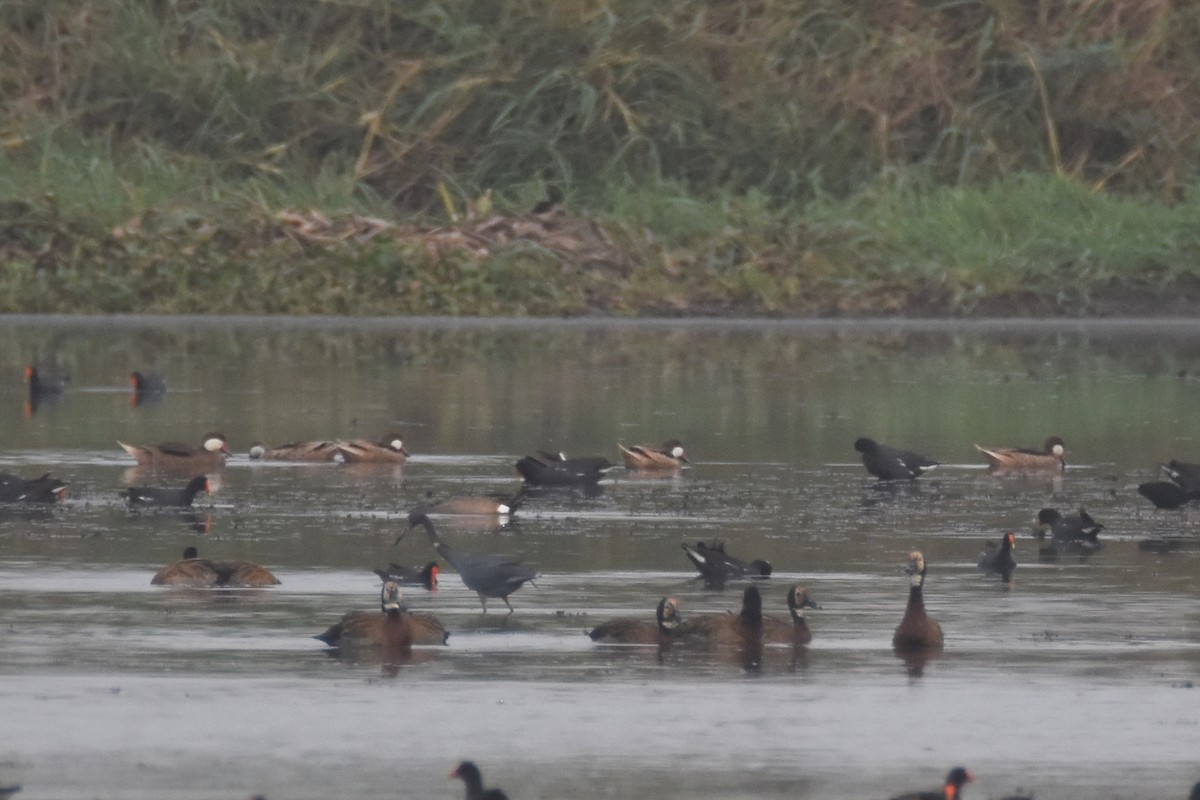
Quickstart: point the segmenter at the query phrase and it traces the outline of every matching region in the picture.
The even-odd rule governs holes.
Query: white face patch
[[[403,450],[402,439],[393,439],[389,444],[392,450],[399,451]]]
[[[1064,449],[1062,445],[1056,443],[1053,447],[1051,452],[1057,457],[1062,457],[1064,453]]]
[[[508,505],[501,503],[497,508],[497,514],[505,515],[510,513],[511,509]]]
[[[677,445],[671,450],[671,454],[673,458],[679,459],[683,458],[684,454],[684,450],[682,446]]]
[[[206,451],[213,452],[219,452],[224,449],[225,445],[224,441],[222,439],[215,437],[211,437],[205,441],[203,446]]]

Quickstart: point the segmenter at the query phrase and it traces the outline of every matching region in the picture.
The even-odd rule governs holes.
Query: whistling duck
[[[478,594],[484,613],[488,612],[486,602],[488,597],[503,599],[511,614],[514,609],[508,599],[509,595],[521,588],[524,583],[537,577],[536,570],[516,559],[500,555],[468,553],[452,547],[439,536],[422,506],[409,513],[409,530],[418,526],[423,527],[436,552],[455,568],[466,586]],[[406,531],[397,538],[397,542],[405,535]]]
[[[480,769],[472,761],[463,761],[450,773],[448,777],[461,779],[465,785],[465,800],[508,800],[507,795],[502,791],[496,788],[484,789]]]
[[[385,569],[375,569],[374,571],[384,582],[393,581],[401,585],[417,585],[431,591],[436,589],[440,570],[436,561],[431,561],[422,567],[407,567],[393,562]]]
[[[522,478],[527,484],[537,486],[580,486],[593,485],[600,481],[614,465],[606,459],[598,456],[569,458],[563,453],[553,454],[540,451],[539,455],[527,455],[516,462],[515,467]]]
[[[11,473],[0,473],[0,502],[47,503],[53,503],[60,499],[65,494],[68,484],[60,480],[52,478],[48,472],[34,479],[25,479]]]
[[[881,480],[911,480],[940,465],[940,462],[916,453],[880,444],[870,438],[862,437],[854,441],[854,449],[862,454],[862,463],[869,473]]]
[[[656,621],[652,623],[642,619],[625,617],[609,620],[598,625],[587,634],[593,641],[634,644],[666,644],[673,638],[675,630],[682,621],[679,612],[678,601],[672,597],[662,597],[656,607]]]
[[[430,503],[426,507],[427,513],[434,515],[459,516],[504,516],[514,514],[525,498],[527,488],[523,486],[514,494],[465,495],[454,496]]]
[[[1004,582],[1010,581],[1017,564],[1013,552],[1015,548],[1015,533],[1006,531],[1001,540],[999,546],[992,542],[987,542],[977,561],[977,566],[980,571],[986,574],[998,574]]]
[[[806,645],[812,641],[813,636],[804,615],[804,608],[821,609],[820,605],[815,602],[806,588],[798,584],[791,586],[786,597],[791,619],[786,621],[767,615],[763,615],[763,642],[768,643],[777,643],[799,645]]]
[[[911,792],[896,796],[891,800],[960,800],[962,796],[962,788],[965,784],[974,781],[973,775],[963,767],[955,767],[947,775],[942,789]]]
[[[999,471],[1042,470],[1051,469],[1061,471],[1065,470],[1065,445],[1062,439],[1056,436],[1051,436],[1045,442],[1042,450],[1019,448],[985,448],[975,444],[976,449],[983,455],[991,469]]]
[[[939,623],[926,612],[923,596],[923,587],[927,566],[923,555],[916,550],[909,554],[909,561],[906,571],[910,578],[910,591],[904,616],[894,632],[893,647],[900,651],[913,650],[936,649],[943,646],[943,632]]]
[[[405,448],[399,434],[392,433],[384,436],[378,441],[358,439],[339,441],[336,445],[339,454],[344,463],[381,463],[402,464],[406,462],[410,454]]]
[[[761,595],[757,587],[752,586],[746,588],[743,594],[742,609],[737,613],[728,612],[716,614],[705,614],[692,616],[678,626],[676,633],[677,639],[700,639],[711,644],[753,647],[761,647],[763,639],[763,620]]]
[[[330,462],[341,461],[343,457],[339,448],[339,443],[334,441],[307,441],[283,444],[276,447],[271,447],[258,443],[252,445],[248,454],[251,459],[269,461],[310,462]]]
[[[362,650],[379,649],[400,655],[408,655],[414,640],[413,622],[400,603],[402,597],[399,585],[394,582],[386,582],[381,589],[381,612],[352,611],[344,614],[340,621],[314,637],[332,647],[341,650]]]
[[[151,584],[190,588],[258,588],[277,585],[281,582],[266,569],[256,564],[238,561],[217,561],[199,558],[195,547],[187,547],[183,553],[183,560],[164,566],[152,577]]]
[[[220,433],[211,432],[204,435],[198,447],[172,442],[140,446],[129,445],[118,441],[119,445],[141,465],[156,468],[201,471],[206,471],[223,467],[226,455],[231,452],[225,436]]]
[[[728,554],[725,550],[725,542],[714,542],[710,545],[699,540],[694,546],[683,542],[681,546],[686,555],[696,568],[707,585],[720,588],[730,579],[745,577],[769,577],[772,572],[772,565],[765,560],[757,559],[747,562]]]
[[[64,373],[31,365],[25,367],[24,374],[31,398],[43,398],[61,394],[65,391],[70,378]]]
[[[201,492],[208,494],[212,491],[206,475],[200,474],[191,479],[187,485],[181,488],[135,487],[130,487],[119,494],[132,506],[141,505],[187,508],[191,506],[196,495]]]
[[[676,439],[669,439],[659,447],[655,447],[647,445],[638,445],[627,448],[623,444],[618,444],[626,469],[644,471],[679,471],[684,464],[688,463],[682,443]]]

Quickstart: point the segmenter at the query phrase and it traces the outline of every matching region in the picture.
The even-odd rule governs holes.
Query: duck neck
[[[914,583],[910,589],[907,607],[908,611],[913,612],[924,611],[923,592],[922,587],[920,583]]]

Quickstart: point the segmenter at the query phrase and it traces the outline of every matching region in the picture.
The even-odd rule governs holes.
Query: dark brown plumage
[[[763,640],[763,623],[761,594],[756,586],[745,588],[741,610],[737,613],[729,612],[714,614],[703,614],[690,617],[677,627],[676,640],[694,639],[721,646],[761,647]]]
[[[187,547],[183,553],[183,559],[163,567],[152,577],[151,584],[187,588],[258,588],[277,585],[281,582],[266,569],[256,564],[240,561],[221,561],[199,558],[195,547]]]
[[[910,577],[910,591],[904,616],[895,630],[893,638],[893,648],[900,651],[940,649],[943,645],[944,637],[940,624],[926,612],[923,596],[923,588],[926,572],[926,561],[920,552],[915,551],[910,553],[908,566],[906,570]]]
[[[799,584],[790,587],[787,597],[790,619],[784,620],[767,615],[763,616],[763,632],[762,636],[764,643],[777,643],[797,645],[808,645],[812,640],[813,636],[804,615],[804,608],[820,609],[821,608],[811,597],[807,589]]]
[[[193,473],[218,469],[225,465],[225,456],[231,452],[224,434],[211,432],[204,435],[199,446],[192,446],[174,442],[137,446],[118,442],[123,449],[137,460],[138,464],[156,469],[187,470]]]
[[[611,619],[598,625],[587,634],[593,641],[616,643],[657,645],[666,644],[673,640],[675,631],[682,620],[679,614],[678,601],[672,597],[662,597],[657,605],[655,622],[631,617]]]
[[[412,618],[402,608],[400,586],[394,582],[386,582],[381,589],[381,612],[352,611],[345,614],[340,621],[314,637],[332,647],[342,651],[352,651],[365,650],[380,651],[387,655],[402,657],[409,655],[415,638]]]
[[[449,778],[457,778],[463,781],[465,785],[465,800],[509,800],[504,792],[496,788],[484,788],[479,768],[472,761],[463,761],[449,774]]]

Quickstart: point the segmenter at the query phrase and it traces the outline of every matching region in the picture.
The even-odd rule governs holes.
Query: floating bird
[[[344,651],[381,650],[388,654],[404,657],[410,654],[414,639],[413,622],[400,603],[402,597],[399,585],[394,582],[386,582],[381,589],[381,612],[352,611],[344,614],[340,621],[314,637],[332,647]]]
[[[174,442],[138,446],[117,442],[120,446],[143,466],[155,468],[181,470],[206,471],[224,467],[226,455],[231,452],[224,434],[209,432],[202,437],[200,446],[196,447]]]
[[[449,774],[449,778],[457,778],[463,781],[465,785],[465,800],[508,800],[507,795],[499,789],[495,788],[484,789],[480,771],[473,761],[463,761]]]
[[[662,597],[657,605],[655,623],[637,618],[626,617],[609,620],[598,625],[586,634],[594,641],[601,642],[636,644],[653,644],[662,645],[670,643],[673,639],[675,631],[682,619],[679,613],[678,601],[672,597]]]
[[[854,449],[862,454],[862,461],[868,472],[881,480],[911,480],[940,465],[937,461],[910,451],[895,448],[880,444],[869,438],[863,437],[855,440]]]
[[[402,585],[415,585],[422,586],[428,590],[436,590],[440,569],[436,561],[431,561],[422,567],[407,567],[393,562],[385,569],[375,569],[374,572],[385,582],[392,581]]]
[[[760,650],[763,640],[763,620],[761,595],[757,587],[751,586],[744,590],[741,610],[737,613],[704,614],[691,616],[676,629],[677,639],[696,638],[715,645],[743,647]]]
[[[129,487],[119,494],[124,497],[130,506],[140,505],[185,508],[191,506],[196,495],[201,492],[208,494],[212,491],[206,475],[196,475],[186,486],[179,488],[137,487]]]
[[[435,515],[458,516],[504,516],[514,514],[526,497],[527,487],[523,486],[515,493],[500,493],[484,495],[471,495],[453,496],[429,503],[426,507],[427,514]]]
[[[982,454],[992,470],[1001,471],[1044,470],[1051,469],[1061,471],[1065,470],[1065,446],[1063,440],[1055,435],[1045,441],[1042,450],[1019,448],[984,448],[975,444],[976,449]]]
[[[160,376],[134,371],[130,373],[129,380],[131,388],[131,403],[136,406],[161,399],[168,389],[165,379]]]
[[[725,550],[725,542],[715,542],[710,545],[699,540],[694,546],[685,542],[680,545],[687,556],[697,569],[707,585],[720,588],[730,579],[746,577],[766,577],[771,575],[772,567],[770,563],[760,558],[747,562],[728,554]]]
[[[551,454],[543,452],[536,456],[525,456],[515,463],[516,469],[526,483],[535,486],[572,486],[591,485],[599,482],[614,465],[605,458],[597,456],[590,457],[568,458],[563,453]]]
[[[48,472],[34,479],[25,479],[11,473],[0,473],[0,502],[9,503],[53,503],[64,497],[68,483],[52,478]]]
[[[254,460],[300,462],[339,462],[345,459],[339,448],[339,442],[327,441],[316,441],[294,442],[272,447],[259,443],[254,443],[247,454]]]
[[[623,444],[618,444],[626,469],[644,471],[679,471],[684,464],[688,463],[682,443],[676,439],[669,439],[658,448],[647,445],[638,445],[627,448]]]
[[[789,588],[787,602],[791,618],[789,622],[767,615],[763,615],[763,642],[768,643],[777,643],[797,645],[806,645],[811,642],[813,636],[804,615],[804,608],[821,609],[821,606],[814,601],[805,587],[797,584]]]
[[[974,780],[973,775],[963,767],[956,767],[947,774],[943,787],[939,789],[911,792],[896,796],[891,800],[961,800],[962,794],[962,786]]]
[[[196,547],[187,547],[183,553],[183,560],[174,562],[163,567],[152,577],[151,584],[190,588],[258,588],[277,585],[281,582],[270,572],[257,564],[240,561],[218,561],[199,558]]]
[[[1157,509],[1178,509],[1200,496],[1200,492],[1186,489],[1172,481],[1152,481],[1139,484],[1136,491],[1151,502]]]
[[[977,566],[980,571],[986,574],[998,574],[1005,583],[1009,582],[1017,565],[1013,552],[1015,548],[1015,534],[1007,531],[1003,536],[998,546],[992,542],[987,542],[977,561]]]
[[[25,368],[24,374],[28,387],[30,398],[37,399],[51,397],[62,394],[66,389],[70,378],[64,373],[44,367],[40,368],[36,366],[30,365]]]
[[[1042,536],[1047,528],[1051,534],[1050,545],[1040,551],[1040,555],[1052,556],[1061,555],[1088,555],[1101,549],[1102,545],[1097,535],[1105,527],[1097,522],[1082,507],[1076,515],[1064,516],[1052,508],[1044,508],[1037,514],[1037,525]]]
[[[916,550],[909,554],[909,562],[905,572],[910,576],[910,591],[904,616],[895,630],[893,638],[893,648],[898,651],[926,650],[939,649],[943,646],[944,637],[940,624],[926,612],[923,596],[923,587],[927,566],[923,555]]]
[[[376,442],[364,439],[345,440],[337,442],[337,449],[344,463],[350,464],[365,463],[379,463],[404,464],[410,455],[404,446],[399,434],[389,433]]]
[[[477,593],[485,614],[487,610],[486,602],[489,597],[503,599],[510,613],[514,610],[507,598],[520,588],[523,584],[536,578],[537,573],[535,569],[509,556],[469,553],[457,549],[451,546],[440,537],[426,513],[424,507],[418,507],[409,513],[409,530],[417,526],[422,526],[437,553],[456,569],[466,586]],[[397,542],[406,534],[402,532]]]

